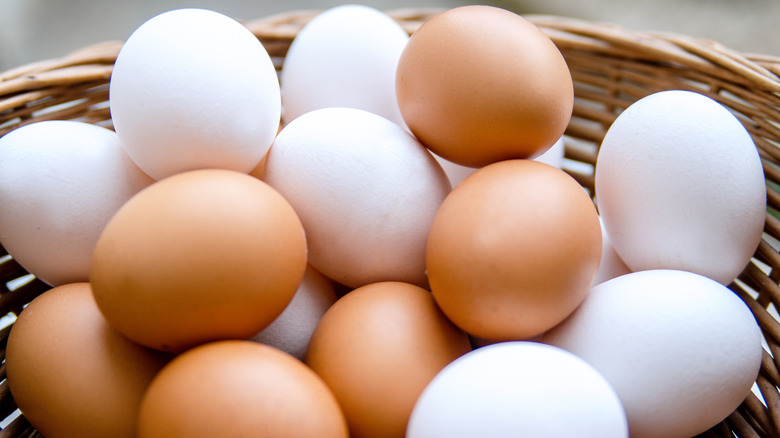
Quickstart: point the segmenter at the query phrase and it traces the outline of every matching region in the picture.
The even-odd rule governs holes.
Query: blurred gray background
[[[346,3],[357,3],[385,10],[403,7],[452,7],[475,2],[460,0],[370,0],[348,2],[333,0],[228,0],[224,1],[200,0],[0,0],[0,71],[35,61],[55,57],[96,42],[126,39],[134,29],[151,17],[166,10],[183,7],[199,7],[212,9],[238,19],[252,19],[290,10],[303,9],[323,9]],[[614,23],[633,30],[669,31],[715,40],[736,50],[775,55],[780,55],[780,0],[495,0],[486,3],[506,8],[518,13],[539,13],[581,18],[593,21]]]

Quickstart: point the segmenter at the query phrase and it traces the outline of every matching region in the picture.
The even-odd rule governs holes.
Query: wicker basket
[[[724,421],[706,433],[702,437],[780,437],[780,328],[774,308],[780,305],[780,258],[775,239],[780,240],[780,196],[780,58],[735,52],[716,43],[678,35],[631,32],[616,26],[557,17],[532,15],[527,17],[544,30],[563,52],[573,75],[576,96],[573,119],[566,133],[567,170],[585,187],[593,190],[593,169],[600,141],[616,116],[631,103],[648,94],[666,89],[689,89],[708,95],[730,108],[745,125],[759,149],[767,182],[768,206],[764,236],[751,263],[730,287],[752,310],[762,328],[767,347],[756,384],[766,403],[753,393]],[[108,103],[108,82],[121,42],[109,42],[88,47],[61,58],[27,65],[0,74],[0,136],[22,125],[49,119],[75,119],[111,127]],[[300,30],[318,11],[296,11],[244,23],[264,44],[279,70],[292,40]],[[0,248],[0,272],[3,288],[0,292],[0,315],[18,314],[24,305],[49,287],[32,277]],[[439,9],[403,9],[388,11],[410,34]],[[4,365],[0,370],[0,418],[13,419],[16,406],[5,381]],[[0,438],[41,436],[19,415],[0,434]],[[4,356],[9,327],[0,330],[0,353]],[[12,281],[24,277],[30,281]]]

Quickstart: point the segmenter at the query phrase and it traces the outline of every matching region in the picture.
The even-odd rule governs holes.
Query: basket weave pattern
[[[593,172],[599,145],[607,129],[620,112],[636,100],[655,92],[670,89],[693,90],[713,98],[732,110],[748,130],[759,150],[767,183],[767,200],[770,210],[780,210],[780,58],[732,51],[715,42],[695,39],[684,35],[632,32],[617,26],[552,16],[528,15],[528,19],[535,23],[554,41],[568,62],[575,85],[575,103],[573,117],[566,132],[565,157],[577,166],[565,169],[593,194],[594,185]],[[0,136],[22,125],[44,120],[73,119],[111,127],[108,99],[108,81],[122,42],[107,42],[88,47],[58,59],[43,61],[0,73]],[[780,216],[767,213],[764,236],[750,264],[730,288],[747,303],[762,328],[766,344],[761,370],[756,382],[765,403],[752,392],[733,414],[701,437],[780,437],[780,324],[770,311],[780,305],[780,254],[777,249],[780,238]],[[300,29],[320,11],[295,11],[243,23],[261,40],[279,70],[292,40]],[[24,305],[50,287],[36,279],[12,288],[8,282],[29,274],[0,248],[0,316],[10,313],[18,314]],[[410,34],[439,9],[400,9],[387,12]],[[0,432],[0,438],[40,436],[23,417],[18,417]],[[9,417],[17,408],[5,381],[5,366],[0,368],[0,419]],[[5,356],[5,346],[10,327],[0,330],[0,358]]]

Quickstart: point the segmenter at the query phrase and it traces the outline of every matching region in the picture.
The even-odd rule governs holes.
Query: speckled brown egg
[[[360,287],[346,294],[326,312],[313,334],[304,361],[322,378],[335,394],[345,414],[352,438],[402,438],[413,406],[423,389],[438,372],[453,360],[471,350],[467,335],[447,320],[434,301],[429,291],[414,285],[400,282],[379,282]]]
[[[448,160],[465,166],[478,167],[500,160],[538,156],[551,147],[563,133],[571,118],[574,94],[571,74],[562,55],[550,38],[535,25],[518,14],[493,6],[471,5],[450,9],[432,17],[413,34],[402,54],[397,68],[396,89],[400,111],[411,132],[434,153]]]
[[[595,277],[601,259],[601,227],[595,207],[589,196],[573,177],[558,168],[531,160],[509,160],[492,164],[479,169],[461,182],[444,201],[433,223],[427,245],[427,269],[433,297],[452,322],[475,337],[495,341],[528,339],[544,332],[560,322],[575,310],[585,297]]]
[[[136,437],[136,420],[143,394],[151,380],[169,359],[168,355],[132,343],[109,326],[98,309],[88,283],[72,283],[53,288],[34,299],[19,316],[10,333],[6,353],[7,381],[12,394],[22,413],[36,429],[48,438],[88,438],[123,437],[132,438]]]

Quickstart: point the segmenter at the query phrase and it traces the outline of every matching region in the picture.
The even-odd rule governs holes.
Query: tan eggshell
[[[292,299],[306,269],[306,243],[303,228],[294,211],[281,195],[257,178],[234,171],[212,169],[186,172],[162,180],[150,186],[128,201],[109,222],[99,239],[94,253],[91,274],[96,301],[110,323],[119,331],[139,343],[162,350],[178,352],[203,342],[227,338],[247,339],[271,323]]]
[[[595,206],[587,194],[573,178],[558,168],[530,160],[510,160],[492,164],[478,170],[461,182],[444,201],[433,223],[427,244],[427,267],[432,293],[442,310],[457,326],[474,336],[488,340],[522,340],[538,335],[561,321],[573,311],[586,295],[599,267],[601,251],[601,229]]]
[[[449,362],[471,350],[468,337],[448,321],[439,309],[428,291],[410,284],[398,282],[380,282],[358,288],[346,294],[326,312],[311,339],[305,361],[328,385],[336,396],[346,416],[352,438],[370,437],[374,438],[403,437],[406,424],[416,399],[430,380]]]
[[[164,353],[142,347],[130,341],[109,327],[95,303],[88,283],[73,283],[53,288],[36,298],[21,312],[10,333],[6,354],[7,381],[12,394],[22,413],[36,429],[48,438],[78,437],[83,438],[134,438],[136,434],[136,418],[143,394],[151,380],[169,358]]]
[[[214,342],[196,347],[178,356],[161,371],[151,384],[143,400],[139,416],[139,438],[159,438],[182,437],[194,438],[233,437],[290,437],[348,438],[345,419],[332,393],[317,375],[298,360],[270,346],[248,341],[233,340]]]
[[[411,132],[434,153],[454,163],[474,167],[481,167],[495,161],[516,158],[531,158],[544,152],[561,137],[571,118],[574,95],[571,75],[565,60],[553,42],[535,25],[521,16],[500,8],[481,5],[470,5],[447,10],[426,21],[411,37],[400,58],[396,78],[396,91],[401,113]]]

